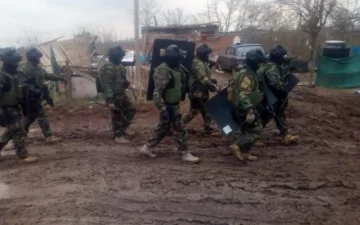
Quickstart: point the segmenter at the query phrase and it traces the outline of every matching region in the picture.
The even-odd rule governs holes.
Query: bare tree
[[[113,42],[117,41],[121,39],[121,35],[119,35],[115,29],[101,27],[97,29],[93,32],[95,33],[98,38],[99,36],[100,41],[104,43],[109,42]]]
[[[344,0],[339,3],[334,11],[331,15],[331,25],[333,28],[336,34],[336,36],[341,36],[339,37],[344,38],[345,33],[349,31],[354,29],[359,24],[360,20],[360,6],[358,0]]]
[[[341,8],[336,9],[334,13],[331,16],[331,25],[334,30],[335,35],[340,37],[343,38],[344,38],[345,33],[355,28],[355,23],[356,23],[349,9],[344,8],[340,7]]]
[[[196,24],[215,23],[213,22],[216,21],[208,11],[201,11],[196,14],[191,16],[189,20],[190,20],[189,22]]]
[[[96,36],[93,28],[89,27],[85,27],[82,26],[78,27],[77,27],[75,32],[73,33],[73,37],[76,38],[83,37],[87,37],[91,38],[95,36]]]
[[[157,15],[159,15],[161,9],[160,8],[156,0],[142,0],[140,3],[140,8],[139,12],[140,16],[140,22],[141,26],[146,26],[157,25],[156,18]]]
[[[209,5],[208,5],[210,14],[213,14],[216,20],[219,24],[219,28],[221,32],[226,32],[230,31],[233,25],[234,25],[235,19],[236,14],[239,9],[241,5],[241,0],[209,0]]]
[[[35,30],[31,28],[24,30],[20,38],[15,41],[16,44],[22,47],[28,48],[29,47],[38,45],[42,43],[46,37],[47,35],[44,33],[38,30]]]
[[[185,13],[183,9],[177,8],[172,10],[170,9],[165,12],[161,13],[163,14],[163,18],[165,22],[166,25],[177,25],[186,24],[189,20],[189,16]]]
[[[300,25],[303,31],[309,35],[310,39],[311,52],[310,53],[311,71],[310,82],[308,83],[312,86],[313,81],[314,61],[314,52],[316,48],[317,41],[319,34],[322,29],[326,24],[330,15],[334,11],[337,4],[337,0],[277,0],[278,3],[285,8],[287,7],[299,16],[300,20]]]

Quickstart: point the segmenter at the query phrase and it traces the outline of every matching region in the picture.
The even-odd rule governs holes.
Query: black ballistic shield
[[[274,106],[278,101],[278,100],[270,89],[267,85],[266,83],[263,84],[264,90],[264,94],[267,106]]]
[[[227,136],[240,129],[240,124],[237,122],[235,117],[236,113],[235,108],[231,102],[227,100],[227,89],[224,89],[219,93],[212,98],[207,101],[204,105],[209,114],[216,123],[220,130],[222,135],[223,135]]]
[[[289,92],[293,90],[297,85],[299,81],[299,80],[293,73],[289,73],[286,78],[287,90]]]
[[[193,60],[195,55],[195,43],[186,41],[166,39],[155,39],[154,41],[152,54],[151,61],[149,76],[147,94],[147,100],[153,100],[154,84],[153,76],[155,68],[161,64],[164,60],[165,48],[173,44],[177,45],[181,50],[185,52],[185,57],[181,62],[181,63],[185,68],[186,70],[191,71],[192,63]],[[185,100],[185,97],[186,93],[183,93],[182,98],[182,100]],[[187,77],[190,74],[186,74]],[[188,80],[187,78],[186,81]]]

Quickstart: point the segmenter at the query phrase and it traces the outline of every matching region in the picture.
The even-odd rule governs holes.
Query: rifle
[[[189,88],[189,84],[188,86],[189,80],[190,72],[187,70],[185,66],[183,66],[180,62],[179,64],[180,70],[182,70],[185,74],[186,75],[182,80],[182,85],[181,89],[182,95],[182,100],[186,100],[185,99],[186,94],[190,91]]]
[[[45,84],[41,84],[43,85],[40,85],[39,89],[41,92],[43,96],[43,98],[46,102],[46,104],[51,105],[49,106],[54,107],[54,102],[50,95],[50,93],[47,85]]]
[[[28,92],[28,94],[32,92],[36,92],[35,89],[36,90],[39,90],[41,93],[42,94],[42,99],[46,101],[46,104],[51,105],[49,106],[54,107],[54,102],[50,95],[50,93],[47,85],[45,84],[37,84],[35,78],[36,77],[29,77],[24,81],[25,85],[24,87],[28,86],[28,88],[26,88]],[[30,85],[34,87],[35,90],[34,91],[33,89],[32,91],[29,85]],[[41,96],[37,96],[40,98]],[[34,97],[33,95],[32,97]]]
[[[121,75],[125,81],[127,81],[129,84],[129,86],[127,88],[131,91],[133,95],[135,100],[137,100],[137,98],[133,89],[131,86],[129,81],[127,79],[126,74],[122,73],[121,74]],[[137,67],[136,69],[138,69]]]
[[[21,84],[22,92],[24,97],[21,102],[21,104],[23,111],[23,113],[26,117],[28,114],[32,114],[38,111],[41,105],[41,103],[43,99],[42,97],[43,95],[41,91],[37,89],[35,89],[28,84],[23,84],[22,86]]]

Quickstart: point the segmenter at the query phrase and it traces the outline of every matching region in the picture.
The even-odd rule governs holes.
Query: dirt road
[[[173,147],[171,139],[166,139],[157,150],[160,156],[156,159],[149,159],[139,155],[138,148],[143,144],[155,125],[157,118],[157,112],[151,104],[138,105],[138,112],[130,131],[138,133],[133,138],[130,146],[118,146],[111,141],[109,129],[109,113],[104,109],[95,105],[69,109],[59,108],[49,112],[53,128],[57,134],[65,139],[63,143],[55,145],[44,145],[37,125],[29,140],[29,149],[31,153],[40,157],[39,163],[31,165],[18,164],[13,155],[5,156],[0,165],[0,225],[116,225],[139,224],[158,225],[162,224],[173,225],[206,224],[223,225],[356,225],[360,224],[360,159],[359,155],[360,135],[360,98],[347,93],[298,87],[291,96],[289,122],[292,130],[300,135],[301,143],[297,146],[291,147],[283,146],[277,137],[272,124],[266,131],[264,139],[267,147],[255,148],[254,152],[260,156],[259,161],[244,165],[235,160],[227,151],[227,146],[231,143],[230,139],[218,137],[206,137],[201,134],[201,119],[192,122],[189,127],[200,131],[189,136],[189,145],[192,151],[202,159],[202,163],[198,165],[183,164]]]

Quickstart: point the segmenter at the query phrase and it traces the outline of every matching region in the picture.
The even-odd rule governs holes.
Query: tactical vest
[[[112,75],[113,79],[110,83],[110,87],[114,95],[117,94],[125,94],[125,87],[124,89],[126,82],[126,70],[121,64],[119,65],[115,65],[109,62],[107,62],[102,66],[110,66],[114,75],[113,76]],[[101,83],[101,76],[98,82],[102,84],[101,85],[100,91],[102,92],[104,89],[104,85],[107,85]]]
[[[11,75],[3,71],[0,71],[0,76],[2,76],[4,80],[8,80],[10,85],[9,86],[9,87],[4,88],[3,86],[3,92],[0,101],[0,105],[3,106],[15,106],[19,105],[22,97],[22,92],[19,83],[18,78],[14,77]]]
[[[260,86],[258,80],[254,78],[250,71],[244,69],[234,74],[232,80],[231,78],[230,84],[228,88],[228,100],[234,104],[237,107],[240,101],[240,85],[241,83],[241,88],[244,89],[249,90],[248,96],[253,107],[256,107],[263,99],[263,95],[260,91]]]
[[[41,69],[40,65],[35,66],[28,62],[20,68],[20,71],[24,73],[24,75],[29,76],[33,76],[36,83],[36,85],[43,85],[45,82],[45,75],[46,71],[42,68]]]
[[[192,70],[190,74],[189,81],[189,91],[190,93],[196,90],[196,91],[203,92],[208,92],[208,88],[203,84],[199,81],[196,73],[197,71]],[[211,69],[202,61],[198,59],[194,59],[193,64],[198,63],[203,65],[206,69],[206,76],[210,81],[211,77]]]
[[[261,66],[258,71],[258,74],[262,77],[260,78],[264,79],[266,72],[274,65],[275,65],[278,71],[279,72],[282,79],[283,81],[285,77],[284,70],[283,68],[276,65],[275,63],[271,62],[267,62]]]
[[[162,94],[163,100],[168,104],[178,104],[181,100],[181,90],[182,84],[181,75],[180,71],[169,68],[165,63],[161,63],[156,69],[155,72],[156,74],[159,69],[163,69],[168,71],[171,75],[171,79],[166,88]]]

